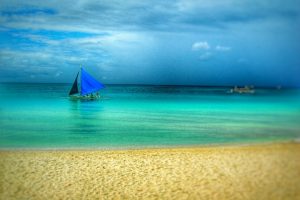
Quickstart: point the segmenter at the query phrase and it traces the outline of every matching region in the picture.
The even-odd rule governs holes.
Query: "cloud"
[[[210,52],[207,52],[203,53],[202,56],[201,54],[199,58],[201,61],[205,61],[210,59],[211,58],[213,54]]]
[[[117,0],[104,0],[96,1],[92,0],[70,1],[44,1],[28,0],[23,2],[7,0],[1,0],[0,5],[0,80],[14,80],[16,74],[20,77],[33,75],[37,82],[48,73],[50,83],[57,72],[62,72],[55,81],[60,79],[66,81],[73,80],[73,72],[81,64],[88,66],[92,66],[99,71],[99,77],[105,77],[109,80],[125,77],[128,82],[133,82],[140,76],[136,73],[151,74],[163,74],[168,70],[166,66],[171,66],[179,72],[181,66],[193,68],[198,64],[199,60],[209,60],[209,71],[215,67],[226,64],[230,66],[237,64],[238,57],[247,57],[251,60],[264,61],[267,66],[280,65],[280,62],[275,62],[276,55],[282,55],[276,51],[289,52],[298,52],[299,34],[300,8],[297,0],[286,0],[284,6],[281,0],[225,0],[217,1],[171,0],[161,1],[157,0],[149,1],[129,0],[121,3]],[[282,59],[290,60],[289,65],[299,66],[299,56],[292,53],[286,53]],[[221,56],[222,52],[229,52],[233,46],[235,51],[229,56]],[[210,59],[215,56],[220,56],[219,59]],[[31,69],[29,74],[24,68]],[[265,52],[268,52],[269,57],[265,56]],[[150,82],[156,77],[149,78]],[[199,59],[194,59],[196,54]],[[189,64],[186,60],[192,60]],[[258,49],[257,44],[262,47]],[[132,81],[127,77],[132,77]],[[262,43],[258,41],[267,41]],[[224,46],[220,44],[229,44]]]
[[[209,1],[202,1],[184,0],[177,3],[181,16],[178,20],[185,24],[189,24],[192,26],[196,26],[209,27],[223,29],[230,27],[230,26],[243,23],[244,24],[249,24],[255,22],[271,21],[278,20],[297,21],[300,15],[300,11],[299,7],[295,9],[294,5],[297,5],[297,0],[289,0],[284,8],[282,5],[282,1],[278,0],[271,1],[273,0],[256,1],[246,0],[242,2],[235,0]]]
[[[230,51],[231,49],[231,47],[225,46],[223,46],[217,45],[215,49],[217,51]]]
[[[59,77],[63,72],[59,71],[55,74],[55,77]]]
[[[60,2],[54,1],[39,1],[29,0],[24,3],[17,1],[12,1],[4,0],[0,2],[0,19],[2,27],[44,30],[50,30],[69,31],[98,32],[101,30],[120,30],[127,31],[131,30],[138,31],[136,30],[168,31],[183,31],[203,28],[203,27],[226,28],[233,24],[240,23],[248,23],[260,21],[277,20],[294,20],[299,18],[300,10],[297,6],[297,0],[290,0],[282,7],[282,1],[278,0],[267,0],[263,1],[255,0],[254,1],[246,0],[242,2],[238,0],[206,1],[180,0],[174,1],[170,0],[162,1],[144,1],[132,0],[120,3],[114,0],[110,1],[97,1],[87,0],[75,2],[65,1]]]
[[[200,49],[206,50],[210,49],[210,45],[205,41],[203,42],[195,42],[192,46],[192,50],[197,51],[198,50],[202,50]]]
[[[86,34],[74,32],[66,33],[69,37],[65,37],[65,32],[49,31],[38,31],[25,30],[21,31],[9,31],[5,34],[0,35],[0,41],[2,35],[4,40],[9,36],[11,39],[5,41],[0,45],[0,72],[6,75],[12,71],[17,71],[20,77],[29,77],[33,75],[36,81],[53,81],[52,78],[55,77],[63,81],[66,81],[74,69],[78,68],[81,64],[91,69],[99,70],[99,78],[104,76],[111,80],[110,75],[107,74],[120,65],[119,63],[126,62],[129,60],[138,60],[134,57],[140,52],[140,47],[144,46],[149,49],[148,42],[152,43],[152,39],[151,35],[139,33],[120,31],[114,31],[96,34]],[[6,80],[3,74],[0,81]],[[50,70],[48,67],[52,67]]]
[[[2,11],[1,14],[3,16],[21,16],[38,15],[52,15],[56,14],[55,10],[51,9],[34,8],[25,8],[27,7],[16,10],[10,10]]]

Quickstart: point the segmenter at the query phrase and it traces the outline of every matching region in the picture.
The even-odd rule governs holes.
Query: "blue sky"
[[[211,85],[249,85],[272,86],[280,85],[289,86],[300,86],[300,0],[242,0],[199,1],[191,0],[142,1],[136,0],[121,1],[107,0],[94,1],[90,0],[72,1],[23,1],[1,0],[0,5],[0,82],[72,82],[81,64],[103,83],[150,84]]]

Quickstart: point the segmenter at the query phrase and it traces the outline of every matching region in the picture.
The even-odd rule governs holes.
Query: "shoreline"
[[[276,143],[235,146],[201,147],[154,149],[114,150],[101,151],[97,150],[23,151],[0,151],[0,199],[300,199],[300,142],[285,142],[283,143]]]
[[[259,141],[245,142],[223,143],[198,144],[196,145],[186,145],[154,146],[137,146],[114,147],[52,147],[45,147],[47,148],[40,147],[34,148],[30,147],[14,148],[16,147],[1,148],[0,146],[0,152],[21,151],[76,151],[112,151],[141,150],[154,150],[175,149],[179,149],[202,148],[233,147],[253,146],[262,145],[278,144],[293,143],[300,143],[300,138],[294,138],[296,139],[277,140]]]

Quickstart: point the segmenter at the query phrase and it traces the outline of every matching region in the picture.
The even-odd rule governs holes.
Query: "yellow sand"
[[[285,144],[271,144],[247,146],[217,147],[135,150],[127,150],[105,151],[98,150],[90,151],[0,151],[0,199],[108,199],[221,199],[257,199],[300,199],[300,143],[287,143]]]

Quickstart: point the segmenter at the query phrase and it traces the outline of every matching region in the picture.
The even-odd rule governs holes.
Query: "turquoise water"
[[[185,87],[109,85],[101,92],[102,100],[98,101],[72,101],[67,97],[71,84],[0,84],[0,148],[127,148],[150,147],[182,146],[231,143],[242,143],[296,139],[300,137],[300,91],[295,89],[283,90],[258,89],[254,95],[227,94],[228,88],[217,88]]]

